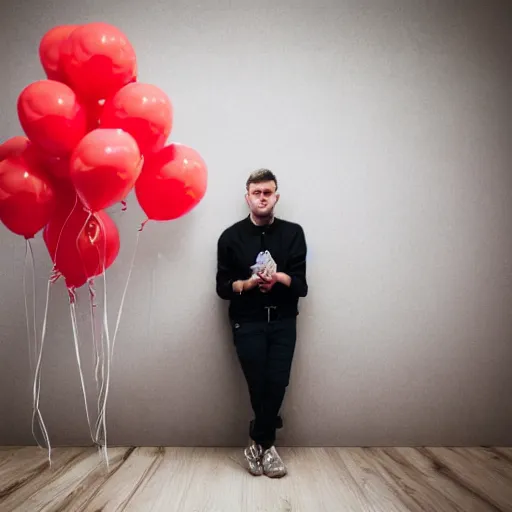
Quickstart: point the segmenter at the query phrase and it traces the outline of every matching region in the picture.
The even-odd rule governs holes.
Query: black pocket
[[[246,339],[250,340],[263,334],[264,336],[264,330],[258,323],[243,321],[245,322],[231,322],[232,329],[233,339],[235,343],[240,342]]]

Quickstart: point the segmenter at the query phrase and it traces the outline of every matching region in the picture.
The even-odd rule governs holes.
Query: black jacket
[[[257,227],[248,217],[224,230],[218,241],[217,258],[216,291],[220,298],[231,301],[229,311],[231,319],[236,321],[247,320],[257,320],[266,318],[267,312],[266,307],[273,306],[280,316],[297,316],[299,297],[306,297],[308,290],[306,275],[306,261],[307,247],[303,228],[298,224],[275,218],[271,225]],[[291,278],[290,288],[277,282],[269,293],[262,293],[257,287],[241,294],[233,292],[232,285],[234,281],[248,279],[251,275],[251,265],[255,264],[258,253],[267,249],[277,263],[277,271],[287,273]]]

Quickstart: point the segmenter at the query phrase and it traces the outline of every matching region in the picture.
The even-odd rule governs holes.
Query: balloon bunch
[[[39,409],[41,362],[51,284],[61,276],[65,279],[70,299],[70,309],[76,352],[88,422],[93,440],[106,449],[106,406],[109,384],[110,364],[124,300],[133,264],[129,272],[111,344],[108,327],[106,285],[104,280],[103,330],[99,341],[96,331],[93,278],[103,275],[116,259],[120,248],[119,231],[105,210],[119,202],[123,203],[133,189],[147,220],[164,221],[176,219],[190,212],[205,196],[207,184],[207,168],[200,154],[188,146],[167,142],[173,126],[173,106],[167,95],[158,87],[138,81],[136,56],[132,45],[120,30],[106,23],[90,23],[82,25],[62,25],[50,29],[40,40],[39,57],[47,78],[30,84],[19,95],[17,106],[19,121],[26,136],[16,136],[0,145],[0,219],[8,229],[27,240],[27,254],[32,254],[30,240],[43,229],[43,238],[53,264],[53,271],[48,283],[46,306],[40,342],[35,341],[38,357],[34,375],[32,428],[37,420],[51,456],[50,440]],[[75,304],[75,289],[87,283],[90,293],[93,340],[96,356],[96,380],[98,387],[98,415],[94,432],[91,426],[80,359]],[[34,340],[37,338],[34,301]],[[28,319],[27,297],[25,291],[25,305]]]
[[[204,197],[207,185],[207,167],[198,152],[187,146],[175,143],[165,145],[173,126],[173,106],[167,95],[157,86],[138,82],[136,54],[129,40],[117,27],[104,23],[90,23],[82,25],[60,25],[49,30],[40,41],[39,56],[47,78],[30,84],[19,95],[17,106],[19,121],[27,137],[13,137],[0,146],[0,219],[11,231],[30,240],[41,230],[56,273],[63,276],[69,289],[78,288],[111,266],[120,251],[120,237],[116,226],[105,210],[126,198],[132,188],[148,220],[166,221],[176,219],[190,212]]]

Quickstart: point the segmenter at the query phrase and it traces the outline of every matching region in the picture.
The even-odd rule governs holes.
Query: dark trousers
[[[234,323],[233,328],[234,341],[237,353],[248,387],[252,408],[254,412],[254,421],[251,422],[250,437],[265,449],[269,448],[274,444],[280,421],[279,413],[289,381],[296,340],[296,317],[268,321]]]

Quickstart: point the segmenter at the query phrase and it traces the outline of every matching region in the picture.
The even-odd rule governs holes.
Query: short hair
[[[270,181],[274,181],[277,191],[278,182],[277,184],[277,179],[273,172],[268,169],[262,168],[251,173],[246,183],[246,188],[249,189],[250,184],[255,184]]]

